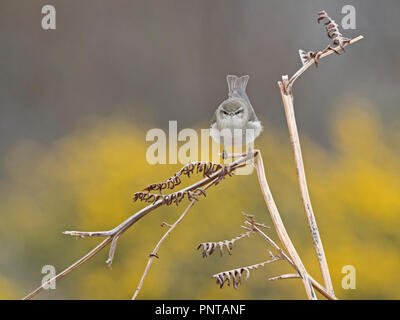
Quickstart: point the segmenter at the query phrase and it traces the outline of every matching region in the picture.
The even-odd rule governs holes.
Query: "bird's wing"
[[[218,111],[215,111],[211,120],[211,125],[209,126],[214,127],[212,126],[216,124],[216,119],[217,121],[216,116],[216,112]]]

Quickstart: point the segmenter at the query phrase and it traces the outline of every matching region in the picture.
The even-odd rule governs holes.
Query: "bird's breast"
[[[214,141],[221,143],[226,146],[241,145],[246,145],[253,142],[259,135],[262,130],[262,124],[258,121],[248,121],[244,124],[237,121],[224,121],[226,122],[215,123],[211,128],[210,134]]]

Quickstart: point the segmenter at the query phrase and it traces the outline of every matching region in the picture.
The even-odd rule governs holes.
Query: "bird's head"
[[[235,98],[229,98],[220,104],[218,108],[216,116],[218,120],[223,121],[235,121],[243,122],[247,121],[249,112],[248,107],[246,103],[243,99]]]

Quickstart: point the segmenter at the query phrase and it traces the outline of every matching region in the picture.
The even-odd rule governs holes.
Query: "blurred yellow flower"
[[[62,230],[106,230],[112,228],[144,205],[131,202],[132,194],[150,184],[170,177],[181,166],[177,165],[164,165],[152,166],[146,163],[145,155],[146,151],[145,132],[120,117],[99,119],[50,145],[40,145],[33,141],[21,141],[8,153],[4,168],[5,178],[0,184],[2,251],[0,274],[0,298],[16,298],[16,291],[22,295],[39,284],[42,276],[40,269],[45,264],[53,264],[59,272],[96,244],[100,239],[73,239],[61,234]],[[311,196],[338,298],[399,298],[400,277],[397,271],[400,267],[399,245],[400,179],[400,150],[392,147],[370,102],[357,98],[353,98],[343,103],[332,123],[332,150],[326,150],[305,136],[301,138]],[[230,177],[207,193],[207,197],[195,205],[186,218],[161,247],[158,258],[153,264],[139,297],[145,299],[250,299],[305,298],[301,282],[294,280],[269,282],[268,278],[291,270],[280,262],[252,272],[249,280],[243,282],[237,291],[227,287],[221,290],[210,276],[221,271],[267,260],[267,247],[262,240],[255,238],[245,239],[235,245],[232,256],[212,256],[204,260],[196,249],[198,243],[232,238],[241,233],[242,211],[254,214],[260,222],[272,225],[255,177],[255,175]],[[182,205],[164,208],[152,213],[136,224],[120,239],[112,271],[105,264],[106,250],[57,283],[57,289],[45,295],[46,298],[95,299],[125,299],[131,297],[139,281],[149,254],[165,230],[160,227],[162,221],[173,222],[184,209]],[[294,164],[287,133],[266,129],[255,146],[262,150],[270,185],[287,228],[306,265],[315,278],[320,279],[316,258],[300,201]],[[345,290],[341,287],[342,269],[344,265],[352,265],[356,268],[357,286],[356,290]],[[277,238],[271,228],[270,235]]]

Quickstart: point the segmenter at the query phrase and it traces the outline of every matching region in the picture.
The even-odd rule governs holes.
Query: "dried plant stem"
[[[112,241],[112,237],[109,237],[104,240],[97,246],[84,256],[73,264],[55,276],[27,295],[21,300],[29,300],[35,296],[46,287],[53,282],[63,277],[73,270],[78,267],[85,262],[95,255],[105,247]]]
[[[87,232],[75,231],[67,231],[63,233],[82,238],[95,236],[98,237],[107,237],[103,241],[88,253],[74,263],[58,274],[44,283],[24,297],[23,300],[28,300],[34,297],[50,284],[54,281],[58,280],[65,276],[69,273],[94,256],[108,245],[111,244],[109,256],[106,262],[111,265],[114,255],[118,238],[136,222],[149,213],[165,204],[162,199],[161,199],[149,205],[134,214],[113,229],[108,231]],[[193,191],[205,186],[211,182],[214,184],[214,182],[220,181],[222,168],[209,176],[181,190],[181,192]],[[228,165],[231,172],[233,172],[249,160],[248,154],[245,156],[240,158]]]
[[[306,63],[294,74],[293,75],[288,82],[287,87],[287,92],[290,93],[292,92],[292,88],[295,81],[309,68],[314,64],[315,64],[315,59],[312,59]],[[338,46],[332,50],[328,50],[320,55],[318,59],[319,60],[333,53],[335,53],[335,50],[338,51],[342,48]],[[349,43],[344,45],[344,47],[345,47],[358,41],[363,39],[364,37],[361,35],[357,37],[352,39],[351,39]]]
[[[273,240],[259,228],[253,224],[252,228],[260,235],[271,245],[275,248],[274,249],[278,251],[281,256],[281,258],[285,260],[297,271],[298,271],[297,266]],[[320,293],[328,299],[331,300],[338,300],[336,297],[329,292],[314,279],[313,277],[309,276],[309,278],[311,282],[313,287]],[[271,280],[280,280],[290,278],[300,278],[300,273],[296,273],[298,274],[293,274],[280,276],[268,279]]]
[[[306,214],[312,236],[313,241],[322,275],[326,289],[334,296],[334,291],[330,275],[327,261],[321,239],[319,233],[308,190],[304,166],[294,110],[293,93],[293,84],[310,66],[316,62],[315,58],[305,63],[289,80],[287,76],[283,76],[281,81],[278,82],[281,94],[286,116],[292,148],[293,148],[300,191],[304,209]],[[318,60],[327,56],[341,49],[341,47],[339,46],[333,49],[328,50],[319,56]],[[362,39],[364,36],[360,36],[349,41],[345,46],[356,42]]]
[[[290,138],[294,154],[298,179],[303,206],[306,214],[318,260],[322,275],[324,284],[328,291],[334,294],[334,292],[329,270],[317,224],[312,207],[307,185],[303,160],[302,157],[300,143],[295,119],[293,105],[293,96],[291,95],[284,94],[283,87],[280,87],[288,125]]]
[[[154,259],[155,258],[159,258],[158,256],[158,252],[161,245],[167,237],[181,222],[191,208],[192,208],[196,201],[196,199],[193,199],[186,208],[179,218],[176,220],[174,224],[170,225],[166,223],[163,223],[163,225],[168,227],[169,228],[159,241],[150,255],[146,266],[144,272],[142,276],[139,284],[131,300],[135,300],[141,289],[145,278],[147,275],[152,263]],[[215,181],[213,181],[203,188],[205,190],[215,183]]]
[[[269,263],[281,260],[285,260],[294,268],[297,273],[295,274],[287,274],[275,277],[269,278],[269,280],[280,280],[292,278],[301,278],[299,271],[296,265],[286,253],[260,228],[270,228],[261,223],[256,222],[253,215],[250,215],[243,212],[246,219],[244,223],[241,227],[248,231],[247,232],[236,237],[234,241],[238,241],[244,237],[249,237],[254,234],[257,234],[266,240],[270,246],[272,246],[279,255],[276,255],[269,251],[270,260],[248,266],[233,269],[217,273],[212,277],[217,280],[217,284],[222,288],[225,282],[228,282],[228,287],[232,281],[235,290],[241,284],[242,274],[246,270],[246,281],[250,275],[250,270],[256,269],[259,267],[263,267]],[[230,241],[224,240],[223,241],[202,243],[198,248],[203,245],[203,257],[207,257],[215,251],[215,247]],[[332,295],[321,285],[313,278],[309,275],[310,280],[314,288],[329,300],[339,300],[333,295]],[[213,244],[210,248],[209,244]],[[206,249],[206,255],[204,252]]]
[[[317,298],[313,288],[311,280],[290,238],[283,223],[269,187],[266,176],[261,154],[258,150],[255,153],[255,160],[254,165],[262,193],[276,230],[282,244],[285,248],[299,273],[303,282],[307,296],[310,300],[316,300]]]
[[[282,275],[274,277],[269,278],[270,281],[280,280],[289,279],[293,279],[300,278],[299,274],[286,274]]]

